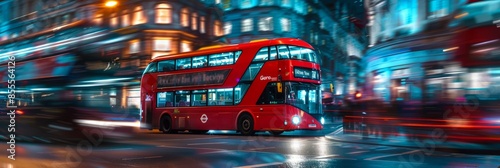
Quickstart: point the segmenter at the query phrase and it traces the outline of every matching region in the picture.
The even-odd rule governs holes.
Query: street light
[[[119,3],[117,1],[113,0],[108,0],[110,1],[106,1],[105,6],[108,7],[114,7]]]

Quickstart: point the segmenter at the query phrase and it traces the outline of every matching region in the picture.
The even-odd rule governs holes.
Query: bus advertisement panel
[[[204,133],[210,130],[236,130],[244,135],[251,135],[258,131],[268,131],[277,136],[285,131],[300,130],[321,130],[323,126],[320,83],[320,68],[317,56],[312,46],[302,40],[290,38],[278,38],[280,39],[254,41],[242,44],[211,47],[193,52],[156,57],[146,68],[141,80],[141,127],[148,129],[158,129],[166,133],[173,133],[186,130],[198,133]]]

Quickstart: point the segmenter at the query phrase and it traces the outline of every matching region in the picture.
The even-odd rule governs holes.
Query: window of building
[[[281,0],[281,5],[287,7],[291,7],[291,5],[290,0]]]
[[[259,31],[272,31],[273,29],[273,18],[271,17],[268,17],[264,18],[260,18],[259,21]]]
[[[181,52],[188,52],[192,51],[191,46],[191,42],[187,41],[182,41],[181,44]]]
[[[129,42],[129,54],[139,53],[140,49],[140,41],[138,40],[133,40]]]
[[[142,8],[143,7],[137,6],[134,10],[133,21],[132,25],[142,24],[146,22],[146,17],[145,19],[144,14]]]
[[[243,19],[242,22],[242,27],[241,31],[244,32],[249,32],[253,30],[253,20],[250,18],[246,19]]]
[[[127,9],[126,11],[125,9],[122,13],[122,18],[121,23],[122,27],[125,27],[130,25],[129,16]]]
[[[103,20],[103,16],[102,13],[96,13],[94,19],[94,23],[98,25],[101,25]],[[54,21],[53,24],[55,25]]]
[[[222,6],[224,10],[230,10],[232,5],[231,2],[231,0],[223,0],[223,4],[222,5],[224,6]]]
[[[193,30],[197,30],[198,28],[198,24],[197,23],[198,17],[197,13],[193,13],[192,15],[191,24],[192,22],[191,26]]]
[[[110,22],[110,26],[113,27],[117,27],[118,25],[118,19],[116,15],[116,13],[112,13],[111,15]]]
[[[216,20],[214,24],[214,33],[216,36],[220,36],[222,35],[222,31],[221,22],[218,20]]]
[[[158,4],[156,7],[156,23],[164,24],[168,24],[171,23],[172,19],[172,9],[170,5],[168,4]]]
[[[231,22],[228,22],[224,23],[224,35],[227,35],[231,33],[232,29],[232,23]]]
[[[428,13],[427,18],[430,19],[442,17],[447,15],[448,14],[449,2],[448,0],[427,0],[428,6]]]
[[[200,31],[201,33],[205,33],[205,18],[206,17],[202,16],[200,18]]]
[[[399,16],[399,25],[405,25],[414,22],[415,17],[417,17],[415,12],[413,11],[417,9],[413,9],[416,3],[415,0],[402,0],[398,2],[398,8],[397,8]]]
[[[290,19],[286,18],[281,18],[281,27],[283,32],[290,32],[291,30],[291,26]]]
[[[156,39],[152,42],[154,43],[153,46],[154,47],[153,50],[158,51],[170,51],[171,49],[171,40],[169,39]]]
[[[181,11],[181,25],[184,27],[188,27],[189,25],[189,10],[187,8],[183,8]]]
[[[157,38],[153,40],[153,49],[152,58],[154,58],[158,56],[165,55],[169,54],[171,50],[171,39],[167,39]]]
[[[275,0],[260,0],[260,4],[258,5],[264,6],[268,6],[273,5],[273,1]]]
[[[63,24],[68,24],[70,21],[70,14],[65,14],[63,17]]]
[[[251,8],[252,6],[252,0],[241,0],[241,7],[242,9]]]

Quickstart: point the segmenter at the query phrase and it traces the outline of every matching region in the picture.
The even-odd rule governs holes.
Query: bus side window
[[[280,59],[289,59],[290,57],[290,53],[287,46],[285,45],[279,45],[278,47],[278,51]]]
[[[270,47],[269,52],[270,50],[269,54],[269,58],[270,60],[274,60],[277,59],[278,55],[277,51],[276,46],[270,46],[269,49]]]
[[[261,48],[257,53],[253,61],[263,61],[268,60],[269,52],[268,47],[263,47],[265,48]]]
[[[175,70],[175,61],[173,60],[164,60],[166,61],[162,61],[158,63],[158,71],[161,71],[162,72]]]
[[[294,59],[302,59],[301,55],[300,54],[300,48],[295,46],[289,46],[291,58]]]
[[[157,62],[153,62],[151,63],[150,63],[146,69],[146,73],[152,73],[157,72],[158,67],[157,66]]]

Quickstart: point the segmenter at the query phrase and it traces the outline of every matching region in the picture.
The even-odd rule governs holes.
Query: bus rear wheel
[[[176,133],[177,132],[172,129],[172,121],[170,117],[171,116],[165,115],[161,117],[160,124],[160,131],[161,131],[166,134],[172,133]]]
[[[281,135],[284,131],[270,131],[268,132],[274,136],[278,136]]]
[[[253,118],[249,115],[248,114],[244,114],[239,118],[238,123],[238,129],[241,133],[243,135],[253,135],[255,132],[253,128],[254,126]]]

